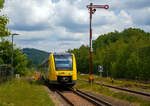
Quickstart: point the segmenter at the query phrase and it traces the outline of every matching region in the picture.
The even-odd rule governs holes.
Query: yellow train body
[[[77,73],[76,62],[74,54],[70,53],[58,54],[54,53],[56,54],[51,53],[53,54],[50,54],[49,58],[43,65],[42,63],[41,76],[51,84],[69,84],[74,85],[76,83],[77,79]]]

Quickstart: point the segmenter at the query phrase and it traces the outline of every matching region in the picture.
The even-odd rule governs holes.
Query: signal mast
[[[92,54],[93,50],[92,45],[92,13],[93,15],[96,11],[96,8],[100,8],[107,9],[109,8],[109,5],[93,5],[93,3],[89,3],[91,4],[86,6],[89,10],[90,14],[90,43],[89,41],[90,48],[90,55],[89,59],[90,57],[89,62],[89,82],[92,84],[94,80],[94,78],[92,72]]]

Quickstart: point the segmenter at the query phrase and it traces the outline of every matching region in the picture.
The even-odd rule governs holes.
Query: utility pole
[[[15,33],[13,34],[12,35],[12,49],[11,62],[11,83],[13,79],[14,70],[13,63],[13,37],[16,35],[20,35]]]
[[[94,78],[92,72],[92,54],[93,50],[92,45],[92,13],[93,15],[96,11],[96,8],[100,8],[107,9],[110,7],[107,5],[93,5],[93,3],[90,3],[90,5],[85,6],[89,9],[90,13],[90,43],[89,41],[90,49],[90,55],[89,59],[90,57],[89,64],[89,82],[92,84],[94,80]]]

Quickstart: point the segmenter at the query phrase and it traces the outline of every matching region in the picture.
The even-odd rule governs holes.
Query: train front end
[[[72,85],[74,85],[76,83],[77,79],[77,75],[76,62],[74,54],[70,53],[66,53],[64,54],[53,54],[54,66],[54,72],[53,77],[55,74],[55,80],[57,80],[56,84]]]

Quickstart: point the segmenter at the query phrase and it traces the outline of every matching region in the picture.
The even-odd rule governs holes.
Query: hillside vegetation
[[[102,35],[100,35],[97,39],[93,41],[93,72],[94,74],[98,74],[98,65],[102,65],[104,69],[103,76],[107,76],[107,75],[114,78],[133,79],[133,80],[137,79],[138,80],[146,80],[144,81],[150,80],[150,33],[144,32],[143,30],[134,28],[130,28],[120,32],[116,31]],[[72,52],[75,54],[77,62],[77,66],[78,70],[79,71],[83,73],[88,73],[89,59],[89,47],[84,45],[83,45],[78,49],[68,50],[68,52]]]
[[[42,63],[45,59],[47,59],[50,53],[40,50],[31,48],[25,48],[23,49],[23,53],[25,53],[26,54],[28,59],[30,62],[31,63],[35,64],[34,65],[34,66],[38,66],[37,65]]]

